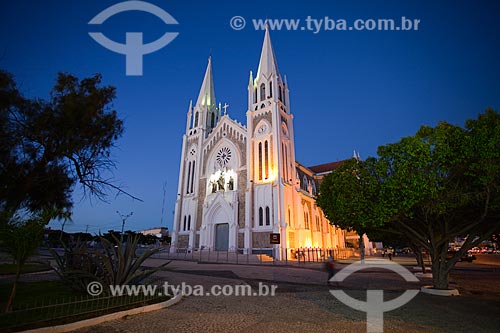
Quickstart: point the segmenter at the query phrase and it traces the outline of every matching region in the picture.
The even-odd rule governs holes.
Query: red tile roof
[[[340,161],[332,162],[328,163],[319,165],[308,167],[310,170],[317,174],[319,174],[333,171],[342,165],[342,163],[346,160],[344,160]]]

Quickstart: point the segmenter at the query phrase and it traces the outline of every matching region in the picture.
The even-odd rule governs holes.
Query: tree
[[[11,74],[0,69],[0,218],[1,238],[12,254],[18,266],[17,274],[7,309],[11,309],[21,269],[27,259],[39,245],[41,241],[38,224],[47,224],[53,218],[69,219],[73,205],[72,192],[76,184],[80,184],[85,192],[104,201],[109,188],[137,199],[112,182],[105,174],[115,167],[111,157],[111,150],[116,140],[123,134],[123,121],[118,118],[116,111],[110,107],[115,95],[115,88],[110,86],[101,86],[101,78],[99,74],[81,80],[69,74],[59,74],[49,101],[25,98],[19,91]]]
[[[363,235],[373,228],[381,225],[385,222],[383,213],[380,206],[376,204],[379,200],[378,196],[379,188],[379,184],[374,167],[376,160],[370,159],[363,161],[353,158],[346,161],[339,167],[331,173],[325,176],[320,186],[320,190],[316,200],[317,205],[321,208],[331,223],[343,229],[353,230],[359,235],[360,253],[361,260],[364,260],[364,248]]]
[[[9,223],[4,223],[0,224],[0,232],[3,245],[7,252],[11,255],[15,262],[16,266],[16,270],[14,282],[4,311],[8,312],[12,311],[12,308],[15,297],[20,276],[25,263],[30,256],[34,254],[41,242],[45,224],[48,223],[47,218],[50,218],[51,214],[45,215],[44,214],[22,221],[18,216],[14,216],[14,220]]]
[[[429,251],[431,257],[434,289],[447,289],[449,285],[449,272],[460,258],[470,249],[489,237],[500,228],[500,115],[492,110],[488,110],[475,120],[468,120],[464,129],[444,122],[433,128],[422,126],[416,135],[404,138],[400,142],[379,147],[379,169],[383,170],[381,182],[381,197],[395,227],[404,233],[416,243]],[[448,252],[449,243],[457,236],[466,236],[466,240],[458,252],[452,254]]]
[[[110,86],[101,86],[101,78],[99,74],[81,80],[69,74],[59,74],[49,101],[38,99],[27,99],[20,94],[11,74],[0,70],[0,210],[13,214],[18,211],[23,210],[36,214],[45,210],[56,211],[63,214],[70,212],[73,204],[71,196],[74,187],[78,182],[85,192],[104,200],[108,189],[112,189],[135,198],[113,183],[104,173],[114,168],[110,153],[115,141],[123,134],[123,121],[118,118],[116,111],[110,107],[115,95],[115,88]]]

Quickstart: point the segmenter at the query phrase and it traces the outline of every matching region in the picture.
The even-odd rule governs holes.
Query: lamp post
[[[133,212],[131,212],[127,215],[125,215],[121,214],[118,210],[116,212],[120,217],[122,221],[121,235],[120,238],[120,245],[123,244],[123,240],[124,226],[127,219],[133,215]]]

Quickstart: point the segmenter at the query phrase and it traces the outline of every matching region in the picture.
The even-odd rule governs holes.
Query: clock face
[[[258,133],[261,134],[265,133],[267,131],[267,127],[264,123],[264,125],[261,125],[258,130]]]
[[[218,152],[216,158],[217,163],[221,166],[226,166],[229,162],[231,158],[231,150],[227,147],[222,147]]]

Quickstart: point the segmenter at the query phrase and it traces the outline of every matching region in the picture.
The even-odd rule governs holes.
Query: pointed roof
[[[268,77],[272,74],[275,74],[279,76],[278,68],[274,52],[271,41],[268,25],[266,23],[265,34],[258,69],[256,79],[260,78],[261,75]]]
[[[208,59],[208,64],[200,91],[196,104],[196,106],[211,106],[215,105],[215,96],[213,78],[212,71],[211,56]]]

